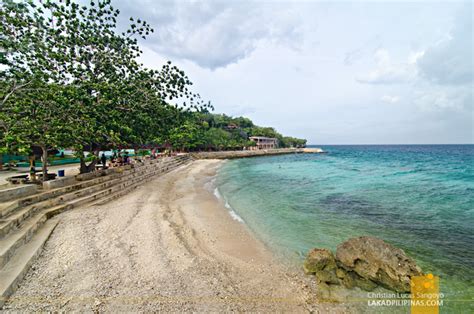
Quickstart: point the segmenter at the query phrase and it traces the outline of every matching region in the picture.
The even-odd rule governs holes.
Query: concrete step
[[[144,178],[142,182],[136,183],[112,194],[106,197],[102,198],[93,204],[96,205],[103,205],[107,203],[123,196],[127,194],[131,191],[138,187],[139,187],[140,183],[147,182],[145,181],[149,181],[152,179],[157,175],[162,173],[166,171],[169,172],[174,170],[185,164],[191,160],[188,158],[184,159],[181,159],[179,163],[176,163],[174,167],[168,171],[166,170],[168,167],[160,169],[159,169],[154,173]]]
[[[114,184],[98,191],[98,192],[86,195],[82,197],[76,198],[66,203],[67,204],[73,207],[77,207],[94,201],[102,198],[113,193],[118,192],[125,189],[131,185],[138,184],[143,181],[146,177],[157,175],[155,174],[161,173],[162,169],[155,167],[155,170],[150,170],[149,168],[141,170],[140,172],[130,174],[114,181],[119,181]]]
[[[26,185],[21,185],[8,187],[3,189],[0,189],[0,202],[8,201],[24,197],[29,195],[34,194],[37,192],[38,186],[33,184],[24,184]]]
[[[30,240],[37,230],[41,228],[46,221],[56,215],[73,207],[71,204],[64,204],[44,209],[24,222],[19,229],[14,230],[6,237],[0,240],[0,268],[4,266],[16,253],[19,248]]]
[[[85,181],[81,181],[74,184],[45,191],[39,194],[26,198],[22,199],[22,205],[26,205],[58,196],[64,194],[85,188],[92,186],[105,181],[110,180],[110,176],[103,176],[92,179]]]
[[[46,222],[44,226],[33,237],[29,242],[18,250],[15,255],[0,271],[0,309],[2,308],[6,300],[17,288],[19,284],[36,258],[40,254],[45,243],[58,223],[58,220],[53,219]]]
[[[41,202],[35,203],[31,205],[25,207],[21,207],[6,217],[1,220],[0,227],[0,239],[5,237],[11,232],[20,226],[21,226],[22,222],[26,220],[30,217],[34,215],[36,212],[41,210],[55,205],[52,199],[48,199]]]
[[[18,200],[11,200],[13,201],[8,201],[0,203],[0,219],[6,216],[19,207],[19,203]]]
[[[9,261],[16,249],[27,242],[38,228],[42,225],[41,224],[47,220],[48,217],[36,216],[23,225],[21,229],[18,229],[10,233],[9,236],[0,240],[0,267],[3,267]]]
[[[124,189],[118,191],[100,199],[96,202],[92,204],[94,205],[103,205],[111,201],[121,197],[127,194],[139,186],[136,184],[124,188]]]
[[[6,237],[0,240],[0,268],[4,266],[11,258],[20,247],[29,241],[36,231],[51,217],[55,214],[68,209],[72,207],[68,204],[61,205],[50,208],[43,210],[26,221],[22,224],[21,228],[17,229],[13,231]]]
[[[5,219],[16,211],[27,206],[47,200],[74,191],[80,190],[97,184],[105,181],[110,180],[114,177],[118,177],[118,174],[113,174],[111,175],[97,178],[85,181],[79,182],[79,183],[64,187],[45,191],[37,194],[25,197],[15,200],[7,202],[0,203],[0,218]]]

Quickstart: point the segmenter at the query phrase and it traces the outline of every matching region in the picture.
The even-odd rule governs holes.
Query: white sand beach
[[[344,308],[330,304],[316,305],[313,283],[298,272],[284,269],[272,256],[262,243],[256,240],[245,225],[233,219],[218,199],[206,188],[222,161],[212,160],[198,160],[153,180],[125,196],[105,205],[92,205],[67,212],[56,217],[61,220],[47,243],[42,254],[32,267],[16,292],[3,309],[9,311],[132,311],[230,311],[299,312],[336,310]]]

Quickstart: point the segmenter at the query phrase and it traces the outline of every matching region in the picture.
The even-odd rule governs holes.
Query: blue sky
[[[154,28],[156,32],[141,44],[145,53],[141,58],[148,67],[160,68],[165,60],[170,60],[186,72],[203,98],[212,102],[218,112],[249,117],[258,125],[273,126],[286,135],[308,138],[310,144],[474,143],[473,74],[473,2],[404,2],[372,1],[368,2],[272,1],[178,1],[122,0],[114,2],[126,18],[132,16],[145,18]]]

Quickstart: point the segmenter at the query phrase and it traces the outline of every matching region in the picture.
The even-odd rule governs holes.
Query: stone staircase
[[[16,289],[36,257],[40,254],[42,248],[59,221],[55,215],[67,210],[89,203],[102,204],[119,197],[127,193],[141,184],[159,175],[170,171],[192,160],[187,154],[182,156],[170,157],[95,172],[89,174],[79,175],[74,178],[69,177],[65,182],[69,182],[65,186],[49,189],[40,189],[34,194],[0,202],[0,310],[5,301]]]

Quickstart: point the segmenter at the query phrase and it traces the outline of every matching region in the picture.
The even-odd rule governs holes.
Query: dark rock
[[[337,247],[336,256],[339,265],[343,267],[346,273],[339,271],[338,277],[341,278],[346,287],[358,286],[366,290],[370,290],[375,288],[374,284],[379,284],[388,289],[400,292],[410,292],[410,277],[422,275],[421,269],[416,265],[415,261],[406,255],[404,251],[389,244],[380,239],[372,237],[359,237],[350,239],[343,243]],[[353,276],[352,272],[358,276]]]
[[[366,291],[371,291],[375,289],[378,285],[374,282],[368,279],[364,278],[360,276],[356,273],[351,271],[345,273],[345,275],[341,280],[342,284],[347,288],[351,288],[358,287]]]
[[[347,274],[347,273],[344,269],[340,268],[337,268],[336,270],[336,274],[339,279],[343,279]]]
[[[339,284],[339,280],[334,269],[330,269],[332,270],[320,270],[315,273],[315,275],[319,282],[320,281],[329,284]]]
[[[333,254],[330,250],[325,249],[321,249],[315,248],[309,252],[307,257],[304,263],[304,269],[307,274],[315,274],[319,271],[325,270],[328,271],[335,270],[337,267],[335,258]]]
[[[331,289],[329,285],[323,282],[319,282],[318,284],[318,288],[316,292],[317,297],[321,300],[328,301],[332,300],[331,295]]]

